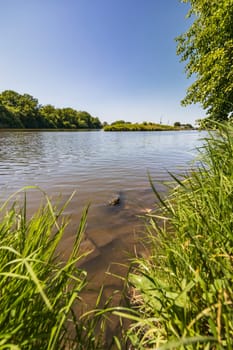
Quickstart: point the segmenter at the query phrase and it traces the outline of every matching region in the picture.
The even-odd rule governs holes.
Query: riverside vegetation
[[[103,128],[106,131],[158,131],[169,130],[192,129],[192,125],[188,124],[182,124],[179,122],[175,122],[174,126],[154,123],[150,122],[136,123],[126,122],[123,120],[118,120],[108,125],[105,121],[102,125],[99,118],[91,116],[87,111],[77,111],[71,107],[57,108],[51,105],[41,105],[36,98],[28,94],[20,94],[12,90],[5,90],[0,95],[0,129],[47,129],[86,130],[95,130]]]
[[[86,212],[82,217],[73,250],[67,262],[63,264],[57,258],[56,250],[63,234],[66,224],[64,220],[57,222],[65,207],[59,210],[53,208],[47,196],[47,204],[36,213],[31,219],[27,221],[26,204],[26,197],[23,208],[17,208],[16,202],[9,207],[8,200],[1,208],[0,241],[0,291],[0,303],[1,307],[0,320],[0,349],[54,349],[63,348],[67,343],[69,338],[66,321],[71,309],[72,304],[84,287],[86,282],[86,276],[85,272],[74,267],[78,259],[77,254],[86,218]]]
[[[104,131],[156,131],[177,130],[193,129],[192,125],[190,124],[181,124],[180,122],[176,122],[175,121],[174,126],[162,124],[154,123],[150,122],[136,123],[127,122],[123,120],[119,120],[114,122],[109,125],[105,125],[104,127]]]
[[[175,127],[167,125],[158,124],[149,122],[140,123],[136,123],[126,122],[124,120],[120,120],[114,122],[109,125],[104,126],[104,131],[154,131],[171,130],[175,130]]]
[[[91,116],[88,112],[82,111],[77,111],[74,109],[69,107],[65,108],[56,108],[51,105],[40,105],[37,99],[28,94],[20,94],[12,90],[5,90],[0,95],[0,128],[25,129],[100,129],[102,126],[100,120],[96,117]]]
[[[133,292],[130,310],[114,312],[119,316],[128,318],[133,322],[125,334],[135,349],[196,349],[233,349],[233,343],[233,196],[233,126],[219,126],[217,133],[210,133],[201,151],[197,166],[181,180],[171,174],[174,181],[170,195],[166,199],[162,198],[152,183],[152,188],[161,205],[159,209],[147,215],[147,237],[150,250],[146,258],[135,258],[132,265],[132,269],[128,277],[128,283]]]
[[[0,320],[0,349],[104,349],[111,348],[111,342],[118,349],[233,349],[233,278],[232,274],[233,224],[233,126],[220,126],[218,131],[210,133],[201,152],[197,166],[181,180],[171,175],[177,186],[172,185],[171,194],[165,199],[161,198],[154,185],[150,183],[161,204],[160,208],[145,216],[148,245],[150,249],[146,258],[135,257],[132,262],[129,273],[126,279],[127,293],[130,297],[128,307],[110,304],[111,297],[100,307],[101,292],[96,302],[96,309],[80,315],[75,311],[82,302],[81,295],[87,284],[86,273],[76,265],[82,257],[79,252],[79,248],[85,228],[87,213],[85,208],[78,230],[72,253],[65,263],[57,254],[57,249],[68,224],[62,212],[68,203],[61,207],[53,206],[45,194],[46,204],[29,220],[26,211],[26,198],[22,207],[11,204],[11,199],[1,207],[0,242],[0,303],[1,307]],[[121,335],[117,334],[106,342],[108,315],[114,315],[122,319],[130,319],[131,325],[121,328]]]
[[[75,312],[82,303],[81,295],[87,284],[86,272],[76,266],[82,257],[79,249],[86,222],[87,212],[86,207],[78,229],[73,250],[67,261],[63,262],[57,254],[57,248],[68,223],[63,215],[64,208],[54,207],[45,194],[47,203],[31,218],[27,218],[25,199],[23,209],[11,203],[12,198],[1,207],[0,236],[0,350],[55,349],[108,349],[112,342],[105,338],[109,315],[119,316],[120,326],[122,320],[127,319],[132,323],[120,329],[121,333],[112,337],[115,349],[200,350],[232,350],[233,346],[233,140],[232,113],[232,42],[232,25],[233,11],[232,0],[213,0],[207,4],[206,0],[181,0],[191,6],[189,14],[195,16],[188,31],[179,37],[177,51],[183,61],[187,61],[186,70],[188,76],[195,75],[195,81],[189,88],[183,104],[201,103],[210,118],[203,121],[209,125],[209,120],[229,122],[224,125],[218,125],[218,130],[209,134],[196,165],[193,170],[182,179],[170,174],[174,181],[168,198],[162,198],[152,183],[152,188],[161,205],[158,209],[146,216],[147,241],[149,249],[146,258],[134,257],[126,281],[128,301],[128,307],[110,304],[111,297],[100,308],[101,292],[97,300],[95,309],[85,314]],[[51,127],[80,127],[76,112],[73,123],[65,119],[63,111],[58,111],[52,106],[47,106],[42,119],[41,109],[36,100],[32,101],[32,114],[28,122],[27,103],[23,114],[17,109],[13,98],[11,107],[5,107],[1,96],[0,103],[1,127],[37,128],[42,120],[50,123],[54,119]]]
[[[13,201],[15,193],[0,207],[0,309],[0,349],[18,350],[23,349],[55,349],[101,349],[104,345],[101,329],[104,319],[97,317],[93,319],[78,316],[75,310],[80,309],[81,295],[87,284],[87,275],[85,271],[77,267],[78,262],[88,253],[79,254],[79,249],[86,223],[88,207],[84,209],[70,256],[64,262],[58,253],[62,238],[65,233],[68,222],[63,213],[71,198],[63,205],[52,205],[48,197],[44,194],[45,203],[31,218],[27,219],[27,205],[25,196],[23,205]],[[98,339],[93,333],[98,326]],[[99,301],[97,299],[96,308]]]
[[[51,105],[40,105],[37,99],[28,94],[20,94],[12,90],[5,90],[0,95],[0,129],[10,128],[11,129],[48,129],[89,130],[104,129],[104,131],[156,131],[169,130],[192,129],[192,125],[188,124],[181,124],[177,122],[172,126],[154,123],[150,122],[138,123],[125,122],[124,120],[119,120],[114,122],[109,125],[106,123],[101,124],[99,118],[91,116],[87,111],[77,111],[74,109],[69,107],[63,108],[56,108]]]

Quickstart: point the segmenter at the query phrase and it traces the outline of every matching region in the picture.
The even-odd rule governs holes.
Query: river
[[[64,256],[70,251],[83,207],[90,203],[85,239],[82,246],[83,250],[93,249],[82,265],[88,271],[91,289],[97,289],[105,278],[106,290],[113,290],[118,284],[115,277],[106,275],[105,271],[109,268],[112,273],[121,275],[125,273],[124,266],[111,263],[125,263],[134,250],[142,229],[142,222],[138,216],[144,214],[154,207],[155,199],[150,186],[148,178],[149,172],[157,189],[162,190],[161,182],[169,179],[168,172],[182,173],[190,168],[190,162],[194,159],[197,146],[201,145],[203,135],[196,131],[129,132],[118,132],[90,131],[77,132],[65,131],[2,131],[0,133],[0,184],[1,188],[0,201],[2,202],[11,194],[24,186],[33,185],[38,186],[48,193],[50,197],[55,199],[61,194],[62,201],[68,199],[72,192],[77,191],[66,211],[71,217],[71,223],[63,240]],[[39,206],[41,198],[37,191],[31,190],[28,194],[31,213]],[[109,206],[108,202],[116,195],[120,195],[120,204],[115,206]]]

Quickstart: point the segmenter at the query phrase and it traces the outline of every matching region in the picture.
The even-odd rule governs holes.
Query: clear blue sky
[[[42,105],[51,104],[57,107],[70,107],[80,110],[85,110],[103,121],[111,122],[117,119],[136,122],[149,121],[171,123],[178,121],[192,123],[197,119],[204,116],[204,112],[198,106],[180,107],[180,100],[185,96],[185,92],[191,81],[186,79],[184,68],[176,54],[175,37],[188,29],[190,22],[185,17],[188,7],[177,0],[0,0],[0,34],[1,38],[0,71],[0,91],[11,89],[21,93],[28,93],[37,98]]]

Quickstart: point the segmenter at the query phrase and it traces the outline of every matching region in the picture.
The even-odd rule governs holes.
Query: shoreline
[[[171,129],[167,128],[155,129],[149,129],[139,130],[141,129],[135,130],[131,129],[119,130],[104,130],[103,128],[99,129],[69,129],[61,128],[57,129],[51,128],[0,128],[0,133],[3,132],[39,132],[37,131],[46,132],[92,132],[96,131],[101,132],[101,131],[108,132],[150,132],[171,131],[199,131],[199,129],[197,128],[192,128],[188,129],[182,128],[172,128],[171,126]]]

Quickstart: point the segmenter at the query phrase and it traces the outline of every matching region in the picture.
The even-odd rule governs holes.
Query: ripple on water
[[[86,238],[90,240],[89,246],[93,246],[95,250],[93,257],[94,264],[90,262],[86,264],[95,284],[98,278],[94,272],[97,269],[103,273],[111,261],[124,260],[125,251],[132,251],[135,240],[135,232],[140,232],[139,215],[151,209],[154,205],[155,199],[150,188],[148,177],[148,172],[161,191],[159,182],[169,179],[167,171],[181,173],[188,169],[196,153],[195,148],[203,142],[199,139],[204,135],[194,131],[170,132],[113,132],[106,133],[102,131],[90,132],[42,132],[38,131],[28,132],[0,132],[0,171],[1,201],[13,192],[24,186],[31,185],[39,186],[55,198],[61,193],[63,200],[67,200],[73,191],[78,191],[66,212],[72,217],[72,222],[64,240],[64,246],[67,253],[71,248],[75,230],[84,205],[90,202],[91,206],[88,217],[88,222]],[[34,191],[30,191],[28,200],[30,204],[30,210],[34,211],[42,198]],[[114,194],[120,194],[122,201],[120,206],[109,208],[107,204]]]

